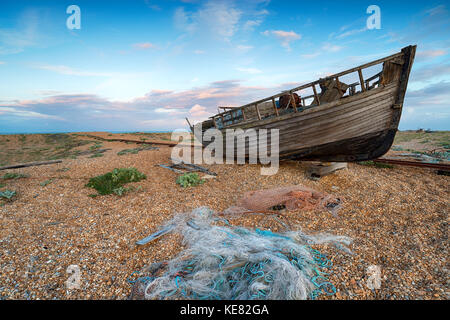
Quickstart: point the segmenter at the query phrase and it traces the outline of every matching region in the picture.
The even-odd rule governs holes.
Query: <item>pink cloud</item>
[[[134,47],[138,49],[148,49],[155,48],[157,47],[153,44],[149,42],[145,42],[143,43],[139,43],[133,44],[133,48]]]

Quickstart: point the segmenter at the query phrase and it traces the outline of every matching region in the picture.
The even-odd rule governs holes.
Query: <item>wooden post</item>
[[[313,164],[315,163],[309,164],[309,165],[306,171],[306,173],[307,177],[313,180],[317,180],[324,176],[332,173],[338,170],[344,169],[348,167],[346,162],[342,163],[332,162],[330,163],[325,163]]]
[[[60,163],[63,161],[61,160],[52,160],[48,161],[36,162],[17,164],[15,165],[11,165],[0,167],[0,170],[11,169],[18,168],[35,166],[51,164]]]
[[[278,110],[276,106],[275,100],[272,96],[272,104],[275,112],[278,117],[279,115],[279,114]]]
[[[258,104],[255,104],[256,112],[257,112],[258,120],[261,120],[261,116],[259,110]]]
[[[215,117],[211,118],[213,119],[213,123],[216,129],[218,129],[218,128]]]
[[[341,91],[340,80],[339,82],[339,77],[336,77],[336,85],[339,91]]]
[[[187,117],[185,118],[192,132],[193,128]]]
[[[360,83],[362,90],[362,91],[366,91],[366,90],[363,77],[362,72],[362,70],[360,69],[358,69],[359,79],[360,79]]]
[[[295,97],[294,97],[292,92],[290,92],[290,96],[293,102],[293,107],[295,112],[298,112],[295,101]]]
[[[316,100],[318,105],[320,105],[320,100],[318,95],[314,84],[313,83],[312,87],[314,94],[314,96]]]
[[[243,120],[246,121],[246,116],[245,115],[244,108],[241,108],[241,111],[243,116]]]
[[[234,120],[233,111],[231,111],[233,110],[229,111],[230,115],[230,119],[232,124],[234,123]]]

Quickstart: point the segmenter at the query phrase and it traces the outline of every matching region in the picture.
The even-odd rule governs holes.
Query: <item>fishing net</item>
[[[333,264],[327,257],[311,247],[311,245],[329,243],[343,248],[352,241],[346,237],[326,234],[308,235],[299,230],[280,233],[274,233],[269,230],[252,229],[236,226],[231,226],[227,220],[217,215],[210,208],[202,207],[194,210],[190,213],[177,215],[162,228],[182,234],[184,249],[175,258],[169,261],[155,263],[144,270],[145,276],[141,276],[136,280],[128,280],[134,284],[131,299],[256,299],[314,299],[320,294],[335,294],[335,288],[326,278]]]
[[[224,213],[234,213],[245,212],[246,210],[255,211],[260,211],[275,210],[285,208],[288,210],[295,210],[299,209],[306,210],[333,208],[339,207],[340,199],[326,193],[319,192],[303,186],[297,185],[295,186],[280,187],[266,190],[251,191],[244,194],[243,198],[238,201],[237,205],[224,211]]]

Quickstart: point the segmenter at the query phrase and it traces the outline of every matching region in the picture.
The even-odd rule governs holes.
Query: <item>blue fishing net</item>
[[[129,281],[142,287],[146,299],[224,299],[228,300],[241,299],[249,300],[258,299],[314,299],[323,294],[332,296],[336,291],[334,285],[328,281],[327,275],[332,271],[332,261],[326,256],[310,246],[316,244],[332,244],[349,252],[346,246],[352,241],[346,237],[326,234],[308,235],[299,230],[280,233],[274,233],[269,230],[251,229],[224,224],[218,226],[218,219],[210,209],[203,207],[194,210],[191,214],[180,214],[166,224],[173,228],[172,232],[182,233],[185,248],[172,260],[163,264],[164,270],[160,276],[148,276]]]

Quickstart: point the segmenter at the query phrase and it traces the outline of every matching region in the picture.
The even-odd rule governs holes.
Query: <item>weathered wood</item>
[[[274,98],[270,99],[272,100],[272,105],[274,110],[277,117],[279,116],[279,114],[278,110],[276,106],[275,100]]]
[[[281,102],[281,97],[286,96],[285,100],[295,103],[294,89],[289,90],[265,99],[252,103],[253,107],[259,103],[264,107],[268,101],[272,113],[266,113],[265,107],[261,108],[262,112],[247,117],[246,121],[233,124],[230,128],[252,129],[279,129],[279,149],[281,158],[289,158],[341,162],[369,160],[376,156],[380,156],[387,152],[395,136],[410,70],[414,58],[415,46],[405,48],[399,53],[350,70],[358,73],[361,92],[355,93],[355,84],[347,85],[338,79],[344,72],[309,83],[313,90],[314,101],[307,108],[304,102],[301,112],[294,112],[286,113],[284,109],[278,113],[274,106],[275,98],[280,96],[280,107],[285,106]],[[383,72],[365,80],[362,75],[362,68],[385,62]],[[258,150],[257,142],[249,142],[245,148],[247,157],[250,151]],[[322,91],[319,95],[315,87],[316,83],[322,86]],[[381,78],[370,86],[370,81],[374,81],[377,77]],[[387,70],[400,70],[397,74]],[[344,96],[349,87],[349,95]],[[248,110],[244,104],[243,109]]]
[[[295,95],[291,92],[290,91],[290,96],[292,100],[292,104],[295,112],[298,112],[297,106],[297,102],[296,98],[299,99],[298,95],[294,96]]]
[[[382,63],[386,61],[392,60],[403,57],[404,53],[400,52],[387,57],[383,58],[361,65],[357,67],[346,70],[339,73],[334,74],[327,77],[324,79],[330,79],[343,76],[357,71],[363,69]],[[243,105],[240,107],[243,108],[249,107],[257,103],[262,103],[267,101],[273,98],[278,98],[285,94],[285,92],[281,92],[272,96]],[[290,90],[293,92],[308,88],[313,85],[319,84],[320,80],[318,80],[296,87]]]
[[[241,111],[243,116],[243,120],[246,121],[246,116],[244,110],[244,108],[240,108]]]
[[[301,113],[281,122],[290,126],[280,125],[280,122],[272,122],[270,126],[264,125],[252,127],[256,129],[261,128],[275,128],[280,130],[280,156],[288,155],[291,149],[293,151],[308,148],[327,143],[336,142],[372,132],[385,130],[388,126],[391,115],[390,107],[394,101],[392,95],[397,89],[393,87],[387,92],[378,90],[374,92],[368,92],[366,99],[362,101],[358,100],[337,106],[327,108],[326,105],[317,108],[322,109],[322,112],[313,112],[313,107],[305,120],[299,120],[298,117],[304,118]],[[378,101],[383,95],[388,99],[383,102]],[[291,137],[298,137],[302,139],[294,139]],[[366,107],[360,108],[361,103]],[[376,112],[370,109],[380,110]]]
[[[180,170],[173,168],[170,166],[159,164],[157,166],[171,170],[177,173],[183,174],[184,172],[181,170]]]
[[[318,95],[316,89],[315,85],[312,85],[312,87],[314,94],[315,101],[317,105],[320,105],[320,100]],[[313,102],[314,104],[314,101]]]
[[[79,151],[77,154],[77,156],[85,155],[96,154],[103,153],[107,151],[111,150],[113,149],[107,148],[105,149],[97,149],[93,150]]]
[[[399,80],[398,79],[399,84],[399,88],[396,97],[394,105],[402,106],[406,92],[407,87],[410,74],[413,63],[415,58],[416,46],[411,46],[401,49],[404,56],[401,74]],[[397,129],[400,120],[402,107],[395,109],[393,116],[391,120],[390,127],[392,129]]]
[[[4,166],[0,167],[0,170],[12,169],[19,168],[36,166],[45,165],[51,164],[60,163],[63,161],[61,160],[52,160],[48,161],[44,161],[36,162],[24,163],[12,165]]]
[[[339,77],[336,77],[335,81],[336,79],[336,86],[339,91],[342,91],[339,79]]]
[[[345,162],[332,162],[328,163],[310,164],[309,163],[306,173],[309,178],[319,178],[330,174],[335,172],[339,170],[346,169],[347,167],[347,163]]]
[[[187,117],[185,118],[192,132],[193,127],[189,121]]]
[[[257,113],[258,119],[259,120],[261,120],[261,117],[259,109],[258,104],[255,104],[255,109]]]
[[[363,77],[362,72],[362,70],[360,69],[358,69],[358,73],[360,81],[361,88],[363,92],[366,91],[366,87],[365,86]]]
[[[319,95],[319,99],[320,99],[322,103],[327,103],[338,100],[343,97],[343,96],[348,88],[348,85],[339,81],[338,79],[322,79],[322,80],[319,84],[321,88],[321,94]]]
[[[357,106],[365,103],[366,99],[382,99],[383,96],[388,95],[393,96],[394,92],[396,92],[398,87],[392,84],[383,88],[377,88],[354,96],[324,104],[315,107],[307,108],[298,114],[290,113],[281,115],[277,118],[266,119],[259,121],[249,121],[244,124],[236,124],[230,128],[240,128],[244,129],[256,127],[264,127],[271,124],[285,123],[286,120],[298,121],[297,116],[303,117],[302,119],[316,116],[318,111],[322,112],[334,112],[335,108],[344,104],[355,105]]]

